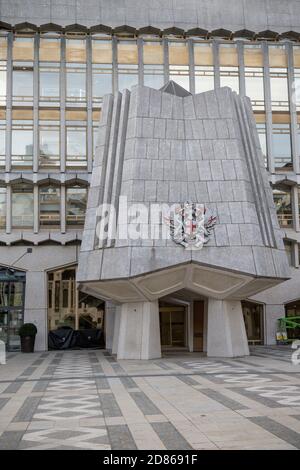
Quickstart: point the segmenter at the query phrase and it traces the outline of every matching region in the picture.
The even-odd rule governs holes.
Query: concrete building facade
[[[24,321],[33,321],[38,327],[37,350],[47,349],[47,329],[67,323],[74,327],[102,326],[104,305],[96,297],[82,291],[76,294],[75,279],[80,249],[88,190],[91,180],[97,133],[105,95],[128,89],[135,85],[159,89],[171,79],[195,95],[225,86],[251,99],[258,134],[273,194],[282,236],[291,266],[290,279],[261,293],[246,293],[242,303],[249,341],[270,344],[275,343],[276,321],[278,317],[299,313],[300,305],[299,276],[299,207],[300,101],[298,89],[300,72],[300,1],[252,0],[223,2],[219,1],[173,0],[151,2],[128,0],[107,0],[23,2],[0,0],[0,195],[1,335],[11,349],[18,348],[17,327]],[[192,308],[186,304],[186,297],[160,303],[167,344],[173,331],[174,346],[193,349],[194,329]],[[107,347],[113,349],[113,306],[106,302]],[[195,297],[193,309],[202,308]],[[226,211],[222,210],[216,216],[221,217]]]

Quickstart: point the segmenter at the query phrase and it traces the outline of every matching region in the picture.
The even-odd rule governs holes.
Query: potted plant
[[[25,323],[20,327],[19,331],[19,335],[21,339],[21,351],[25,353],[34,351],[35,338],[37,331],[37,329],[35,325],[31,323]]]

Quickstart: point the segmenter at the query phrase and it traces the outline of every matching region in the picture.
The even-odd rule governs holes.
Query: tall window
[[[105,40],[97,39],[93,38],[92,43],[92,87],[93,103],[97,104],[102,102],[103,96],[109,93],[112,93],[112,45],[111,40]]]
[[[39,218],[41,227],[54,226],[59,226],[60,222],[60,188],[56,186],[41,186],[39,190]]]
[[[291,140],[290,119],[290,115],[287,113],[273,113],[272,116],[273,123],[272,124],[272,147],[274,160],[275,164],[275,169],[283,171],[293,171],[292,157]]]
[[[67,168],[82,168],[80,169],[86,168],[87,164],[87,156],[86,133],[86,112],[82,110],[68,110],[66,114],[67,121],[66,122],[67,125],[66,130],[66,155],[67,153],[66,164]]]
[[[138,53],[137,44],[136,40],[120,40],[117,47],[118,53],[118,87],[121,92],[124,89],[131,89],[131,87],[138,84]]]
[[[40,100],[44,106],[58,106],[60,98],[60,38],[54,37],[40,39],[39,60],[40,61],[39,68],[39,84]]]
[[[286,188],[273,188],[273,196],[277,214],[278,219],[280,227],[293,227],[293,218],[291,202],[291,194],[290,189]]]
[[[0,36],[0,106],[5,106],[6,102],[6,78],[7,66],[6,62],[7,56],[7,37],[5,36]]]
[[[220,83],[222,87],[226,86],[239,93],[239,74],[238,59],[237,44],[220,44],[219,49],[220,75]]]
[[[34,42],[33,37],[15,37],[13,45],[13,103],[15,106],[28,105],[32,105],[33,99],[33,69],[34,47]]]
[[[213,59],[212,44],[208,43],[194,43],[194,52],[195,74],[195,92],[199,93],[207,91],[214,89],[214,72]]]
[[[151,40],[145,40],[143,43],[143,53],[144,75],[144,85],[153,88],[157,89],[161,88],[164,84],[164,67],[163,69],[164,58],[162,42],[157,40],[149,41]]]
[[[0,168],[4,168],[5,166],[5,159],[6,151],[5,147],[6,139],[6,111],[0,109]]]
[[[251,100],[253,109],[258,110],[264,109],[264,80],[263,57],[263,53],[261,45],[257,44],[244,44],[244,49],[245,80],[246,94]]]
[[[87,202],[87,188],[82,186],[76,185],[78,186],[68,187],[66,191],[66,221],[68,226],[83,226],[84,224],[85,215]]]
[[[265,167],[268,168],[267,151],[266,129],[266,121],[265,114],[263,113],[255,113],[256,126],[259,138],[261,148],[264,160]]]
[[[13,109],[12,134],[12,169],[28,169],[32,168],[33,156],[33,114],[32,110],[22,109]]]
[[[0,187],[0,227],[1,229],[5,228],[6,222],[6,187]]]
[[[66,44],[66,87],[67,103],[73,106],[82,106],[86,101],[86,39],[67,39]]]
[[[12,224],[13,228],[33,228],[33,189],[32,185],[26,184],[20,184],[12,188]]]
[[[93,158],[95,157],[96,149],[98,141],[98,134],[99,124],[101,113],[101,111],[93,110],[93,115],[92,113],[93,121]]]
[[[169,78],[174,81],[187,90],[190,88],[189,81],[189,60],[188,45],[186,42],[172,41],[168,41],[169,49]]]
[[[59,168],[60,164],[60,134],[59,125],[60,113],[58,110],[50,109],[40,110],[39,133],[39,166],[42,168],[47,168],[52,169]]]

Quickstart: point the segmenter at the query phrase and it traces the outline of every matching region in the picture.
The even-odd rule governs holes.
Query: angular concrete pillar
[[[119,335],[120,327],[121,310],[121,306],[118,305],[116,308],[115,314],[114,327],[113,337],[112,348],[112,354],[117,354],[118,352]]]
[[[105,304],[105,346],[107,350],[111,351],[112,349],[113,340],[114,326],[115,317],[116,305],[115,303],[110,301],[106,301]]]
[[[121,307],[120,318],[119,339],[117,353],[117,359],[152,359],[161,357],[160,329],[159,320],[159,312],[158,301],[146,302],[124,303]]]
[[[207,356],[220,357],[233,357],[249,355],[249,350],[245,327],[242,310],[241,301],[225,300],[218,300],[210,298],[208,300],[208,318],[207,341]]]

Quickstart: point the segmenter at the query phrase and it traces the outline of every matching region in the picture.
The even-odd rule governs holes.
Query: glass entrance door
[[[20,338],[18,334],[18,330],[23,323],[24,313],[25,280],[25,273],[4,268],[0,270],[0,340],[4,341],[5,344],[8,351],[20,350]]]
[[[184,347],[185,345],[185,318],[186,316],[184,307],[171,306],[169,307],[160,307],[160,324],[161,342],[161,346],[165,348]]]

